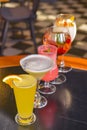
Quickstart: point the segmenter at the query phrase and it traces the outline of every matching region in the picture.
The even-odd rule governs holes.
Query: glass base
[[[15,117],[15,121],[17,122],[17,124],[24,126],[30,125],[34,123],[36,121],[36,117],[34,113],[33,113],[31,117],[27,118],[21,118],[18,113]]]
[[[40,101],[38,103],[34,103],[34,108],[42,108],[46,106],[47,104],[47,99],[43,96],[40,95]]]
[[[55,85],[64,83],[66,80],[66,76],[62,74],[59,74],[57,78],[55,80],[51,81],[52,84],[56,84]]]
[[[66,73],[72,70],[71,66],[67,66],[61,67],[59,65],[58,69],[59,67],[59,72]]]
[[[50,84],[46,85],[46,88],[44,83],[42,86],[41,84],[41,87],[38,91],[43,94],[51,94],[55,93],[56,89],[56,87],[54,85]]]

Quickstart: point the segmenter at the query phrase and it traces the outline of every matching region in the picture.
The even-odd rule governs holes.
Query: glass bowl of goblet
[[[69,50],[71,46],[71,38],[70,33],[68,28],[65,28],[63,29],[59,27],[53,26],[52,26],[48,28],[44,34],[43,39],[43,44],[47,45],[48,44],[53,45],[57,47],[57,53],[59,57],[61,54],[62,58],[62,62],[64,62],[63,58],[64,56]],[[65,82],[66,80],[66,79],[65,75],[61,74],[59,74],[57,78],[53,81],[50,83],[56,84],[60,84]],[[61,69],[65,69],[63,67],[65,66],[61,66]]]
[[[55,20],[54,25],[56,28],[56,32],[59,30],[61,30],[62,33],[62,30],[68,29],[71,39],[71,43],[72,43],[75,38],[76,34],[76,25],[75,16],[72,14],[61,14],[57,15],[57,16]],[[65,73],[66,73],[72,70],[72,67],[70,65],[66,66],[64,61],[63,58],[62,59],[59,66],[59,71]],[[60,55],[64,53],[67,53],[70,48],[69,46],[71,46],[69,43],[70,43],[70,41],[66,42],[69,44],[66,44],[67,45],[66,49],[64,46],[63,49],[59,47],[58,52],[59,56]]]
[[[35,95],[34,108],[41,108],[47,105],[47,100],[43,95],[42,97],[38,91],[39,87],[39,82],[44,75],[53,68],[54,63],[53,63],[52,59],[49,58],[49,57],[37,54],[31,54],[33,55],[29,55],[25,57],[20,60],[20,64],[24,71],[34,76],[37,80],[37,91]]]

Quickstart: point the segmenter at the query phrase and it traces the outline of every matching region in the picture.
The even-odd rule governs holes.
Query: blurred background
[[[78,57],[87,58],[87,0],[41,0],[40,3],[39,8],[37,12],[37,18],[35,22],[35,31],[37,44],[38,46],[42,44],[42,38],[45,31],[48,26],[52,25],[56,17],[59,13],[70,13],[74,14],[76,18],[77,30],[77,34],[74,41],[73,40],[72,46],[70,50],[66,55],[76,56]],[[34,48],[31,37],[29,31],[29,30],[25,24],[21,22],[20,24],[16,24],[15,27],[16,28],[15,31],[12,31],[12,26],[14,26],[15,25],[10,25],[7,39],[4,51],[3,56],[15,55],[28,54],[33,54],[34,52]],[[2,24],[0,27],[0,47],[1,45],[1,38]]]

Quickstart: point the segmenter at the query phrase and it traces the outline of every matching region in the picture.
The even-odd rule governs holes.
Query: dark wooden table
[[[36,122],[32,125],[25,127],[17,125],[17,124],[14,119],[15,116],[17,112],[13,90],[7,85],[2,82],[2,78],[9,74],[18,74],[25,73],[22,69],[19,64],[19,60],[23,57],[25,57],[24,55],[22,56],[12,56],[0,57],[0,130],[87,130],[87,60],[85,59],[75,57],[71,57],[67,56],[65,58],[66,64],[70,64],[73,68],[72,71],[66,74],[65,73],[67,80],[65,83],[56,86],[57,90],[54,94],[50,95],[43,95],[47,98],[48,102],[47,106],[41,109],[34,109],[34,113],[35,113],[37,118]],[[58,64],[60,61],[61,57],[58,58]]]

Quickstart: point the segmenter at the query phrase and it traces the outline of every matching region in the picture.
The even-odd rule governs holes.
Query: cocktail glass
[[[50,44],[46,45],[40,45],[38,48],[38,54],[44,55],[49,57],[53,60],[54,64],[54,67],[47,73],[46,73],[42,79],[43,82],[44,80],[44,84],[40,85],[42,86],[39,90],[40,93],[45,94],[51,94],[55,92],[56,90],[56,89],[55,85],[50,84],[50,81],[54,80],[57,76],[58,74],[58,68],[56,62],[57,51],[57,47],[56,47],[52,45],[48,45]]]
[[[47,44],[52,45],[57,47],[57,53],[59,57],[59,47],[61,51],[62,47],[63,49],[64,44],[61,43],[63,41],[60,41],[61,42],[59,44],[58,41],[59,43],[58,39],[60,36],[60,40],[61,40],[61,39],[62,37],[63,36],[61,31],[59,30],[56,31],[56,27],[54,26],[50,26],[52,27],[48,27],[45,32],[43,38],[43,44],[45,45],[49,45]],[[65,82],[66,80],[66,79],[65,75],[59,73],[56,78],[52,81],[50,82],[53,84],[61,84]],[[59,31],[59,32],[58,33],[58,31]],[[65,35],[65,32],[64,33]],[[58,37],[58,38],[57,39],[57,37]]]
[[[36,118],[35,114],[33,112],[34,103],[34,99],[35,95],[37,82],[35,78],[33,76],[26,74],[28,75],[22,74],[20,75],[18,76],[20,76],[22,80],[21,81],[17,80],[14,79],[12,83],[12,85],[14,92],[16,102],[18,113],[15,117],[16,122],[20,125],[25,125],[23,126],[29,125],[35,122]]]
[[[24,71],[34,76],[37,80],[37,91],[35,95],[35,99],[34,106],[36,108],[41,108],[47,105],[47,100],[43,95],[42,97],[38,91],[39,87],[39,82],[47,72],[51,70],[53,68],[54,64],[52,60],[52,59],[49,58],[49,57],[37,54],[31,54],[33,55],[26,56],[26,57],[21,59],[20,61],[20,65],[21,65]]]
[[[58,55],[62,55],[62,59],[59,66],[59,72],[67,73],[68,72],[72,70],[72,67],[70,66],[66,66],[64,61],[64,57],[63,59],[65,53],[67,53],[69,51],[71,44],[75,38],[76,34],[76,27],[75,16],[72,14],[59,14],[59,16],[58,14],[54,23],[55,28],[56,26],[55,31],[56,33],[59,32],[59,29],[62,33],[63,30],[68,29],[70,37],[71,37],[71,42],[69,37],[67,40],[67,43],[63,46],[61,48],[61,44],[60,47],[58,43],[57,43],[58,49],[59,47],[58,51]],[[58,40],[58,39],[61,40],[61,37],[57,37],[57,42]]]

